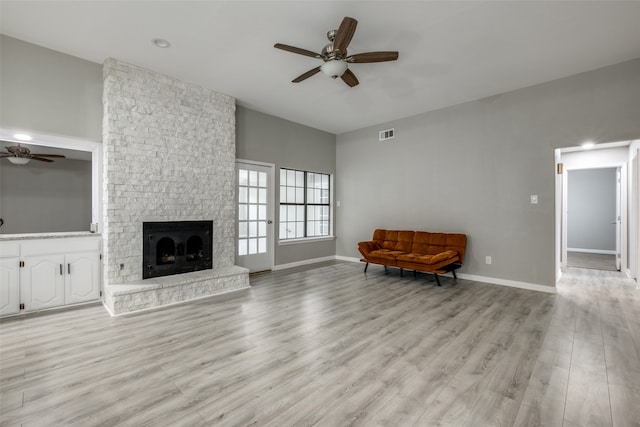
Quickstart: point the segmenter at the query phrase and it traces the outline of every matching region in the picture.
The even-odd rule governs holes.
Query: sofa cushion
[[[414,263],[418,263],[428,265],[434,265],[450,259],[457,258],[457,252],[452,250],[448,250],[437,254],[432,255],[416,254],[417,253],[402,254],[397,256],[397,261],[405,261]]]
[[[379,246],[384,249],[392,250],[393,251],[410,252],[414,235],[414,231],[398,230],[376,230],[374,233],[374,240],[378,242]]]

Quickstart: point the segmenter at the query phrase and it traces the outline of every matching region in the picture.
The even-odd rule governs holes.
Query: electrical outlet
[[[492,257],[490,256],[486,256],[485,259],[485,263],[488,265],[492,264]]]
[[[531,204],[538,204],[538,195],[532,195],[531,194],[530,199]]]

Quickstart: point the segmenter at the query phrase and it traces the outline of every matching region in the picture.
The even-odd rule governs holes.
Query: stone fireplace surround
[[[104,63],[103,182],[104,305],[113,316],[204,297],[249,287],[248,270],[234,265],[235,211],[235,100],[231,97],[114,59],[109,59]],[[179,221],[213,220],[212,243],[212,269],[142,280],[142,222]]]

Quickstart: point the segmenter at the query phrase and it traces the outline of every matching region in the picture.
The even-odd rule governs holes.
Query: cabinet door
[[[98,253],[86,253],[88,254],[67,255],[65,258],[65,303],[69,304],[87,301],[98,300],[100,297],[100,262]]]
[[[9,259],[0,259],[0,316],[18,313],[19,309],[19,258],[11,258]]]
[[[64,256],[60,255],[55,255],[51,256],[42,256],[24,257],[25,265],[21,270],[20,290],[23,302],[27,311],[59,306],[64,305]]]

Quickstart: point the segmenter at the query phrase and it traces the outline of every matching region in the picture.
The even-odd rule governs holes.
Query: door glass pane
[[[238,226],[238,237],[241,238],[247,237],[247,223],[245,222],[239,222]]]
[[[247,205],[245,204],[240,204],[238,207],[238,212],[239,212],[238,216],[239,220],[246,220],[247,218]]]
[[[244,186],[246,186],[248,183],[248,171],[245,169],[239,169],[239,185]]]
[[[258,208],[258,219],[261,220],[265,220],[267,219],[266,210],[266,205],[259,205]]]
[[[258,182],[259,182],[258,186],[262,188],[266,188],[267,186],[267,174],[264,172],[259,172],[259,177]]]
[[[257,205],[249,205],[249,220],[256,220],[258,219],[257,214]]]
[[[247,254],[247,240],[245,239],[239,239],[238,244],[238,254],[242,256]]]
[[[251,254],[256,254],[257,252],[257,239],[253,238],[254,239],[249,239],[249,248],[248,253]]]
[[[257,188],[249,188],[249,203],[258,203]]]
[[[257,225],[258,223],[254,221],[250,221],[252,222],[249,222],[249,237],[257,237]]]
[[[267,225],[266,221],[261,221],[257,224],[259,224],[259,228],[258,233],[259,236],[264,237],[267,235]]]
[[[254,187],[258,185],[258,173],[259,172],[251,170],[253,171],[249,171],[249,186],[254,186]]]
[[[267,202],[267,190],[262,188],[260,190],[259,188],[259,193],[258,202],[262,204],[266,204]]]
[[[247,188],[245,187],[240,186],[238,190],[239,190],[238,196],[239,198],[239,202],[242,203],[246,203],[247,201]]]

